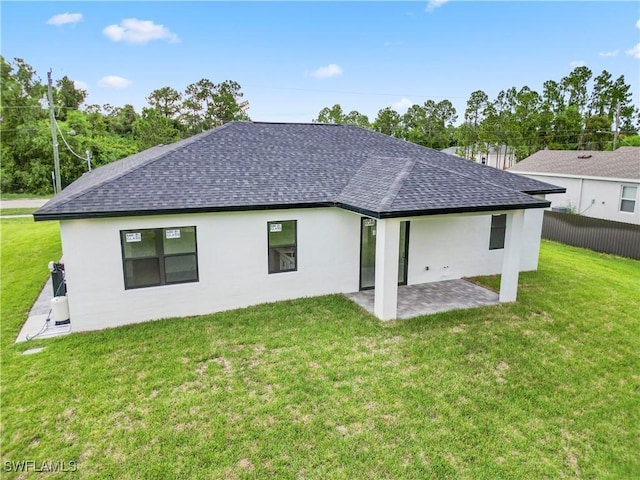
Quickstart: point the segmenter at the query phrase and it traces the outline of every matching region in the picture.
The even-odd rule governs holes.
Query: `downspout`
[[[582,196],[583,184],[584,178],[580,178],[579,188],[578,195],[578,203],[576,209],[576,213],[580,213],[581,211],[581,204]]]

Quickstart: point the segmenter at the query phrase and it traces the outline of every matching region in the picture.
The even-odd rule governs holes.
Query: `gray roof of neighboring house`
[[[562,193],[566,189],[482,165],[361,128],[346,125],[233,122],[173,144],[153,148],[87,173],[56,196],[34,214],[36,220],[81,218],[305,207],[336,206],[379,218],[447,213],[547,207],[550,202],[531,196],[535,194]]]
[[[575,151],[553,150],[541,150],[513,166],[508,170],[516,173],[523,172],[534,174],[553,174],[583,177],[600,177],[622,179],[640,179],[640,147],[621,147],[614,151]]]

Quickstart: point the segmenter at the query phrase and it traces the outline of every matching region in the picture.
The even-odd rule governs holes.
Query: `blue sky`
[[[393,105],[402,112],[409,104],[448,98],[455,104],[460,120],[471,91],[482,89],[493,99],[500,90],[527,85],[541,93],[544,80],[559,80],[577,65],[585,64],[597,75],[605,68],[616,78],[621,74],[632,87],[634,104],[640,104],[640,10],[638,2],[487,2],[438,0],[434,2],[58,2],[1,2],[1,52],[6,58],[21,57],[34,67],[44,81],[50,67],[55,80],[67,75],[89,91],[88,104],[134,105],[138,111],[147,104],[145,98],[154,89],[169,85],[179,90],[204,77],[216,82],[237,80],[250,104],[249,115],[253,120],[310,122],[324,106],[340,103],[345,111],[357,110],[373,119],[379,109]]]

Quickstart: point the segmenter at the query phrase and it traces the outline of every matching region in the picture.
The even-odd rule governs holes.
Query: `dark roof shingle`
[[[562,188],[488,167],[364,129],[345,125],[233,122],[171,145],[155,147],[85,174],[35,213],[36,220],[194,212],[335,205],[381,217],[407,215],[412,212],[421,215],[450,212],[545,207],[550,203],[536,198],[531,194],[563,192]]]

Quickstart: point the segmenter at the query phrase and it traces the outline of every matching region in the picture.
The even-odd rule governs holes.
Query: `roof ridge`
[[[343,127],[351,127],[354,125],[322,122],[294,122],[272,121],[252,121],[248,123],[267,125],[289,125],[320,126]],[[240,123],[240,121],[235,121],[232,123]]]
[[[151,148],[158,148],[167,147],[157,155],[142,161],[138,164],[131,167],[111,177],[105,179],[84,189],[72,194],[62,199],[59,203],[55,203],[56,198],[52,198],[53,205],[62,206],[73,200],[78,199],[91,192],[97,188],[105,185],[163,158],[168,154],[176,151],[191,144],[197,140],[217,132],[230,124],[227,123],[213,129],[205,131],[174,143],[166,145],[158,145]],[[144,150],[135,154],[124,158],[130,158],[146,151]],[[113,162],[105,165],[105,166],[113,164]]]
[[[410,157],[411,158],[406,158],[403,166],[396,176],[387,193],[383,198],[380,205],[381,210],[390,206],[391,206],[397,196],[405,181],[408,177],[418,161],[417,159]]]

